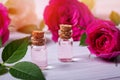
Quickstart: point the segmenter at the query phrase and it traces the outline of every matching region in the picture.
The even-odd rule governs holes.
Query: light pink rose
[[[58,40],[58,35],[59,25],[62,24],[67,24],[72,25],[73,34],[72,36],[75,41],[78,40],[80,40],[80,37],[82,33],[83,33],[86,28],[86,27],[94,18],[90,11],[89,11],[87,6],[82,3],[78,2],[80,1],[74,0],[50,0],[48,7],[47,5],[44,12],[44,18],[45,22],[48,26],[50,31],[51,31],[53,36],[52,37],[53,40],[56,41]]]
[[[0,3],[0,37],[2,40],[2,44],[3,44],[7,41],[9,37],[9,33],[8,26],[10,22],[10,20],[8,16],[8,12],[6,7],[4,7],[4,5]]]
[[[119,55],[120,55],[120,30],[116,28],[114,24],[110,21],[100,20],[96,20],[94,21],[90,24],[88,26],[86,31],[87,35],[86,43],[88,44],[88,47],[91,53],[92,53],[99,57],[110,60],[111,59],[113,59]]]

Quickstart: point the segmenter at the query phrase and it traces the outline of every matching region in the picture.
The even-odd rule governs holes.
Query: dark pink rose
[[[58,40],[58,35],[59,25],[62,24],[67,24],[72,25],[73,34],[72,36],[75,41],[78,40],[80,40],[80,37],[83,32],[85,32],[82,30],[86,29],[86,27],[94,18],[90,11],[88,10],[87,6],[82,3],[78,2],[80,1],[74,0],[50,0],[48,7],[47,5],[44,12],[44,18],[45,22],[48,26],[50,31],[51,31],[53,36],[52,37],[53,40],[56,41]]]
[[[120,54],[120,30],[115,27],[115,23],[114,25],[111,21],[100,20],[96,20],[94,21],[90,24],[88,26],[86,30],[87,36],[86,42],[87,42],[89,50],[91,50],[89,51],[99,57],[110,60],[111,59],[112,59],[116,57]]]
[[[2,44],[3,44],[7,41],[9,37],[9,33],[8,26],[10,22],[10,20],[8,16],[8,12],[6,8],[7,7],[2,6],[4,5],[0,3],[0,37],[2,40]]]

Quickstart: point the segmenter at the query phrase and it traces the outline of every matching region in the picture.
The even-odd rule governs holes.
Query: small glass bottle
[[[31,51],[32,53],[31,54],[32,62],[39,66],[41,69],[46,69],[47,65],[48,67],[47,58],[47,53],[46,46],[45,42],[44,33],[43,31],[33,31],[32,34],[31,41],[32,43],[31,47]]]
[[[61,62],[68,62],[72,61],[73,53],[72,53],[73,39],[71,38],[72,30],[71,31],[72,26],[71,25],[67,25],[61,24],[60,27],[59,33],[58,46],[58,57]]]

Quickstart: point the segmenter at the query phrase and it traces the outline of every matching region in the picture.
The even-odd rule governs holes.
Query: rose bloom
[[[86,30],[87,36],[86,42],[88,45],[88,47],[91,53],[92,53],[99,57],[110,60],[115,58],[116,57],[120,54],[120,30],[117,28],[115,26],[111,21],[100,20],[96,20],[94,21],[90,24],[88,26]]]
[[[52,39],[55,41],[59,40],[58,39],[58,30],[60,29],[59,25],[62,24],[67,24],[72,25],[73,34],[72,36],[75,41],[80,40],[80,37],[81,35],[84,31],[85,30],[87,25],[94,19],[93,15],[92,15],[87,6],[82,3],[78,2],[80,1],[74,0],[50,0],[48,7],[47,5],[44,12],[44,19],[46,24],[48,25],[49,29],[52,33]]]
[[[6,7],[2,6],[4,5],[0,3],[0,37],[2,40],[2,44],[3,44],[7,41],[9,37],[9,33],[8,26],[10,22],[10,20],[8,16],[8,12]]]

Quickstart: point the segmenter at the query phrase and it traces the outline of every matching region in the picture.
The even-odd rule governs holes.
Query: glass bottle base
[[[72,60],[72,58],[60,58],[58,59],[62,62],[71,62]]]
[[[42,70],[46,69],[47,65],[48,67],[47,61],[40,61],[42,62],[38,61],[40,62],[33,60],[31,61],[38,66],[40,66],[38,67]]]
[[[62,62],[77,62],[81,59],[77,58],[60,58],[58,59]]]
[[[47,67],[48,66],[39,66],[41,70],[45,70]]]

